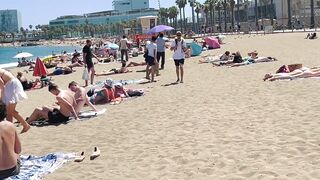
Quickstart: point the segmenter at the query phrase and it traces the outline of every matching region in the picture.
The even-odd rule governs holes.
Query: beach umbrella
[[[48,72],[44,64],[40,59],[39,56],[36,60],[35,66],[34,69],[33,76],[40,76],[38,77],[42,76],[46,76],[48,73]]]
[[[169,26],[163,25],[160,25],[156,26],[149,30],[147,34],[156,34],[162,32],[174,30],[174,28]]]
[[[220,45],[218,39],[217,39],[213,37],[206,37],[205,40],[206,43],[210,48],[215,49],[220,48]]]
[[[119,46],[117,44],[113,43],[110,43],[105,46],[106,48],[115,49],[119,49]]]
[[[23,52],[21,53],[20,53],[13,57],[14,58],[18,58],[16,59],[21,58],[26,58],[34,56],[33,55],[27,52]]]
[[[198,44],[194,42],[193,41],[190,45],[192,52],[192,56],[199,56],[202,52],[202,47]]]

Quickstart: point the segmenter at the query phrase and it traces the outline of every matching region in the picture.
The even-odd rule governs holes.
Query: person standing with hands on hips
[[[176,80],[177,84],[180,80],[180,83],[183,83],[184,71],[184,67],[183,69],[185,57],[185,52],[187,48],[186,44],[181,36],[182,36],[182,34],[179,30],[176,34],[176,39],[172,42],[170,50],[174,51],[173,57],[175,64],[176,68],[177,82]],[[179,76],[180,75],[182,76]]]
[[[92,44],[91,40],[87,40],[86,43],[86,44],[83,49],[83,58],[86,66],[88,70],[88,73],[91,73],[91,85],[93,85],[94,78],[95,74],[94,64],[92,60],[92,56],[94,56],[99,62],[100,60],[96,55],[92,53],[91,48]],[[85,80],[85,86],[88,86],[88,80]]]

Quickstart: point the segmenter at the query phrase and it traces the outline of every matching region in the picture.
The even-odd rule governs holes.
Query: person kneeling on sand
[[[68,121],[71,116],[74,116],[76,120],[78,120],[78,116],[76,111],[75,109],[77,105],[76,101],[72,92],[64,90],[59,89],[57,85],[53,84],[50,84],[48,89],[50,93],[51,93],[56,96],[57,104],[57,106],[48,106],[41,108],[36,108],[34,111],[27,120],[29,124],[36,120],[43,119],[48,122],[51,123],[63,123]]]
[[[73,82],[69,83],[69,86],[68,86],[71,91],[75,93],[74,97],[76,101],[77,104],[75,108],[75,111],[79,114],[83,107],[86,105],[90,106],[92,109],[93,110],[97,112],[97,110],[94,106],[89,100],[89,97],[87,96],[85,88],[81,87],[75,81],[71,81]]]
[[[21,144],[15,127],[13,123],[0,119],[0,172],[0,179],[2,179],[17,175],[20,173],[20,159],[19,155],[21,152]]]

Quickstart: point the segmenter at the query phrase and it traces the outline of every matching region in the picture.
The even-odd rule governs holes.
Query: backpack
[[[184,41],[185,40],[181,39],[181,44],[183,53],[185,50],[184,46],[183,48]],[[175,43],[177,45],[175,45],[177,49],[178,43],[178,39],[175,39]]]

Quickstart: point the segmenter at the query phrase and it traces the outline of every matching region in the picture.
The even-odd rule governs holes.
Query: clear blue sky
[[[98,11],[111,10],[112,8],[112,0],[0,0],[1,4],[0,9],[15,9],[19,10],[22,16],[22,23],[25,28],[31,24],[35,26],[39,24],[48,24],[49,20],[52,20],[59,16],[66,15],[81,15],[87,13]],[[167,7],[175,5],[175,0],[160,0],[161,7]],[[154,8],[158,8],[158,0],[150,0],[150,6]],[[186,11],[187,16],[191,16],[191,10],[189,6],[187,6]],[[197,0],[202,3],[206,0]]]

